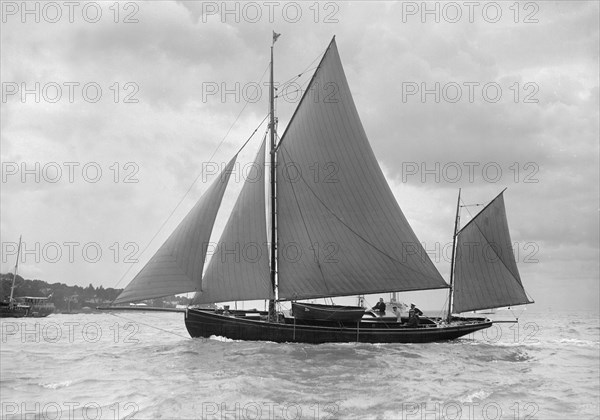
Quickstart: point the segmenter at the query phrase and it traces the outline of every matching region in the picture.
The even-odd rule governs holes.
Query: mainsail
[[[457,313],[475,310],[494,308],[506,306],[533,303],[527,296],[524,290],[513,253],[504,204],[503,193],[501,193],[467,224],[458,232],[455,264],[454,283],[454,301],[453,312]]]
[[[116,304],[167,296],[200,290],[203,267],[210,237],[220,204],[237,156],[237,154],[230,162],[166,241],[150,260],[134,278],[114,302]]]
[[[369,293],[431,289],[448,287],[426,253],[400,209],[386,181],[368,141],[350,92],[334,38],[325,54],[280,142],[277,167],[278,257],[279,299],[296,299]]]
[[[279,144],[277,151],[277,246],[278,298],[283,300],[396,291],[422,290],[448,287],[433,264],[404,216],[387,183],[369,143],[350,92],[334,39],[328,47]],[[194,303],[201,303],[274,298],[269,276],[264,180],[265,146],[263,142],[254,164],[262,170],[257,179],[247,180],[231,214],[225,229],[203,277],[202,273],[210,234],[233,164],[232,160],[218,181],[211,187],[158,252],[126,288],[114,303],[120,303],[196,291]]]
[[[267,243],[267,233],[265,213],[265,141],[263,141],[253,165],[248,173],[243,187],[216,248],[215,248],[202,281],[202,290],[196,293],[193,304],[239,300],[268,299],[273,297],[269,277],[269,257]]]

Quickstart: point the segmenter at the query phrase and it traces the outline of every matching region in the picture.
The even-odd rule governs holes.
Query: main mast
[[[452,253],[451,260],[450,283],[448,303],[448,307],[447,322],[450,323],[451,319],[452,309],[453,287],[454,273],[454,269],[456,250],[456,244],[457,232],[459,223],[460,215],[460,195],[461,189],[459,189],[459,194],[458,194],[456,215],[454,228],[453,239]]]
[[[273,42],[271,48],[270,77],[270,104],[269,108],[270,118],[269,128],[270,134],[270,181],[271,203],[271,230],[270,275],[272,290],[272,296],[269,302],[269,320],[274,322],[275,318],[276,284],[276,257],[277,253],[276,218],[276,184],[275,180],[276,174],[276,147],[275,124],[274,97],[274,75],[273,50],[274,44],[279,36],[273,30]]]

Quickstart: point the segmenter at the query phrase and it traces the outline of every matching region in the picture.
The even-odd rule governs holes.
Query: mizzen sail
[[[268,299],[272,297],[271,285],[269,275],[269,256],[267,244],[267,233],[265,211],[265,141],[263,141],[253,165],[246,176],[245,183],[228,220],[227,224],[210,260],[202,281],[202,290],[196,293],[194,304],[241,300]]]
[[[523,287],[512,248],[502,192],[467,224],[458,232],[454,279],[454,305],[452,310],[456,313],[514,305],[533,303],[527,296]]]
[[[277,177],[278,247],[278,289],[280,299],[295,299],[368,293],[432,289],[448,287],[426,253],[407,221],[393,195],[378,164],[360,120],[342,66],[334,39],[324,56],[282,138],[278,151]]]
[[[166,241],[150,260],[134,278],[114,302],[116,304],[148,299],[201,290],[201,278],[211,233],[236,157],[235,155],[220,175],[215,179],[213,183]]]

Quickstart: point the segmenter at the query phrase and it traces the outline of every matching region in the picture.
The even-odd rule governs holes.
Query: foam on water
[[[598,347],[600,346],[600,342],[597,341],[583,340],[572,338],[568,338],[570,339],[562,339],[557,342],[560,344],[564,344],[577,346],[592,347]]]
[[[488,397],[490,396],[491,392],[483,390],[479,390],[475,392],[470,394],[465,397],[460,399],[460,402],[465,403],[471,403],[484,400]]]
[[[68,381],[64,381],[55,383],[43,383],[37,384],[40,386],[44,388],[51,389],[56,389],[70,386],[73,382],[74,381],[66,380]]]

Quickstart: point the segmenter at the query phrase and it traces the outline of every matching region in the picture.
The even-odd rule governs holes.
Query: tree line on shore
[[[55,312],[66,312],[79,311],[86,308],[94,309],[99,306],[106,306],[111,304],[122,291],[124,289],[104,288],[102,285],[96,288],[91,283],[86,287],[76,286],[78,285],[71,286],[61,283],[56,283],[50,284],[42,280],[35,279],[29,280],[17,275],[15,282],[14,298],[19,300],[19,297],[49,297],[48,302],[53,303],[55,307]],[[191,300],[185,297],[171,296],[172,297],[161,298],[144,301],[148,306],[168,308],[173,307],[179,304],[184,305],[188,305]],[[12,283],[13,277],[12,273],[0,274],[1,296],[1,300],[8,300]]]

